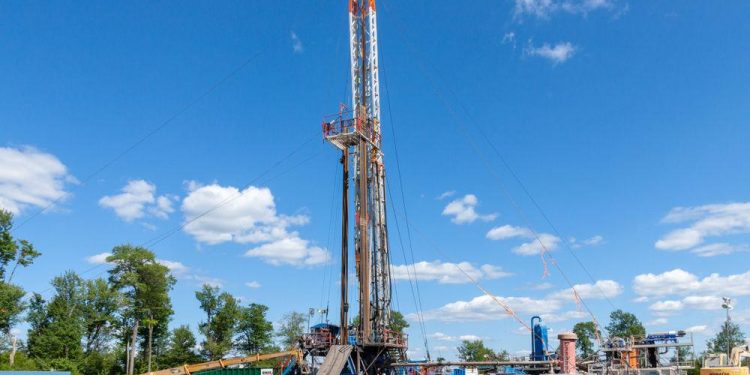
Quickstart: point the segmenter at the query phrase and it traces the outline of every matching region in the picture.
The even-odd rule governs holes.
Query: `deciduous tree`
[[[283,316],[279,327],[278,334],[285,349],[290,349],[295,346],[304,333],[305,329],[306,317],[304,314],[297,312],[291,312]]]
[[[236,347],[240,352],[247,354],[260,353],[267,351],[272,344],[273,334],[273,324],[267,320],[266,315],[268,307],[261,304],[251,303],[249,306],[240,308],[237,330]]]
[[[457,348],[459,360],[467,362],[494,360],[495,354],[493,350],[485,346],[482,340],[463,340],[461,345]]]
[[[168,294],[175,282],[167,267],[157,262],[153,253],[146,248],[127,245],[122,245],[114,248],[111,255],[106,260],[114,265],[109,272],[109,280],[112,286],[122,293],[124,302],[121,314],[124,325],[130,332],[130,349],[127,359],[127,375],[133,375],[135,367],[135,355],[137,346],[139,330],[144,324],[148,330],[147,346],[147,362],[151,360],[150,348],[152,340],[151,335],[154,325],[159,324],[165,325],[172,313],[171,301]]]
[[[579,322],[574,325],[573,332],[577,335],[578,339],[576,343],[576,346],[581,356],[587,358],[594,354],[594,340],[601,335],[593,321],[589,321],[585,322]]]
[[[610,315],[610,321],[606,328],[607,332],[610,337],[618,337],[641,336],[645,335],[646,331],[640,320],[633,314],[619,309],[614,311]]]
[[[729,354],[732,348],[745,343],[745,337],[739,325],[731,321],[725,321],[721,329],[714,338],[708,340],[706,345],[708,353],[725,353]]]
[[[203,350],[202,351],[205,357],[210,360],[220,359],[232,349],[232,339],[235,333],[237,321],[240,312],[235,298],[227,292],[220,292],[219,287],[212,287],[208,285],[203,285],[202,289],[195,293],[201,307],[206,314],[206,321],[200,323],[199,328],[205,339],[202,343]]]

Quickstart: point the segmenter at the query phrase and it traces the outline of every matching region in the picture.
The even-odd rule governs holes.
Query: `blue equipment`
[[[542,319],[538,316],[532,316],[531,321],[532,334],[531,341],[531,360],[536,361],[545,361],[549,359],[548,353],[548,328],[542,324]]]

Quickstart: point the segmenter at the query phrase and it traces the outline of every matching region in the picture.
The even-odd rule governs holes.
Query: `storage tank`
[[[531,321],[532,334],[531,341],[531,360],[538,361],[543,361],[548,359],[547,353],[548,351],[548,328],[542,324],[542,319],[538,316],[532,316]]]

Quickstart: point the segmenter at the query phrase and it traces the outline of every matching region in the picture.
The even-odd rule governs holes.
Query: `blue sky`
[[[528,335],[449,263],[458,263],[526,320],[538,312],[557,333],[590,316],[577,307],[560,272],[552,266],[545,279],[533,232],[538,234],[602,325],[614,307],[634,312],[653,330],[692,328],[699,349],[723,319],[717,299],[725,294],[736,298],[735,319],[750,331],[750,262],[746,261],[750,242],[750,171],[747,167],[750,107],[750,46],[747,2],[632,2],[608,0],[529,0],[458,2],[378,2],[385,155],[396,214],[390,217],[394,275],[404,274],[405,263],[395,224],[397,216],[411,265],[394,145],[398,145],[399,163],[431,353],[451,357],[460,337],[481,337],[496,350],[528,351]],[[268,304],[274,321],[289,311],[329,305],[336,320],[338,277],[338,153],[320,139],[320,119],[348,100],[347,14],[345,1],[278,2],[135,2],[124,4],[14,2],[0,6],[0,162],[0,205],[17,213],[17,236],[31,240],[45,254],[16,279],[28,290],[48,293],[48,280],[68,269],[89,277],[107,275],[99,255],[122,243],[148,244],[177,274],[174,323],[195,326],[203,318],[192,293],[204,282],[216,284],[245,300]],[[408,281],[396,281],[397,308],[413,318],[415,309]],[[412,355],[424,356],[416,320],[410,329]],[[242,192],[241,197],[184,226],[189,219]]]

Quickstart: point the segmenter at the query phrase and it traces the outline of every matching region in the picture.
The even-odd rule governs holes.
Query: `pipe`
[[[395,363],[388,365],[391,367],[432,367],[455,366],[467,366],[471,367],[476,366],[495,366],[518,365],[544,365],[557,364],[559,361],[476,361],[472,362],[435,362],[413,363]]]

